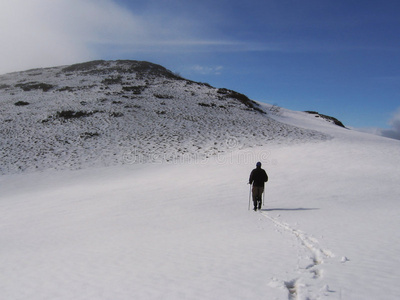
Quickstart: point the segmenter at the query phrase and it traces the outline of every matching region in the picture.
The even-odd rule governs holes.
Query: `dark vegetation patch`
[[[43,122],[41,123],[46,123],[52,121],[56,119],[61,119],[65,120],[78,119],[83,117],[87,117],[92,115],[98,111],[91,112],[81,111],[65,110],[63,111],[58,111],[55,116],[50,116],[46,119],[41,121]]]
[[[112,112],[108,115],[110,115],[110,117],[122,117],[125,115],[123,113],[119,112]]]
[[[222,97],[228,98],[232,98],[237,100],[241,103],[245,105],[248,109],[254,110],[261,113],[265,114],[265,112],[261,109],[259,107],[255,101],[251,100],[245,95],[225,88],[221,88],[217,90],[218,95],[219,94],[224,96]],[[223,99],[220,96],[219,99]]]
[[[148,75],[156,77],[164,77],[170,79],[175,79],[182,80],[183,78],[167,69],[160,65],[144,61],[121,60],[117,60],[117,71],[127,73],[136,73],[136,79],[142,79]]]
[[[202,82],[194,82],[197,84],[201,86],[205,86],[210,88],[214,88],[208,83]]]
[[[82,133],[80,136],[81,138],[86,140],[87,139],[100,136],[100,134],[96,132],[84,132],[86,133]]]
[[[45,92],[49,91],[50,89],[54,88],[54,86],[49,84],[44,83],[30,82],[28,83],[26,83],[16,84],[15,87],[18,87],[25,91],[37,90],[41,90]]]
[[[10,88],[10,86],[6,84],[0,84],[0,90]]]
[[[217,91],[218,94],[226,95],[231,91],[225,88],[219,88]]]
[[[42,75],[42,72],[40,71],[33,73],[29,73],[26,75],[31,76],[38,76]]]
[[[146,86],[124,86],[122,89],[127,92],[131,92],[136,95],[139,95],[145,90]]]
[[[334,123],[336,125],[341,127],[346,128],[343,123],[336,118],[322,114],[319,113],[315,111],[304,111],[307,113],[315,115],[315,117],[320,117],[324,119]]]
[[[173,99],[174,97],[175,96],[163,94],[154,94],[155,97],[159,99]]]
[[[198,103],[199,106],[206,107],[216,107],[216,104],[212,103],[211,104],[205,103]]]
[[[68,110],[64,111],[58,112],[56,114],[56,118],[60,118],[68,120],[69,119],[76,119],[90,116],[97,112],[98,111],[89,112],[81,111],[77,111]]]
[[[98,60],[72,65],[67,67],[62,70],[64,73],[77,72],[81,72],[87,75],[92,75],[109,74],[113,72],[116,72],[120,74],[136,73],[136,79],[142,79],[149,76],[158,77],[162,77],[170,79],[174,79],[183,80],[183,78],[176,74],[159,65],[148,62],[143,61],[127,60],[117,60],[113,65],[111,61]]]
[[[71,120],[85,118],[93,115],[97,113],[108,113],[104,111],[95,110],[93,111],[78,111],[68,110],[64,110],[62,111],[58,111],[55,115],[51,116],[44,120],[42,120],[42,123],[46,123],[59,119],[66,121],[64,120]],[[108,112],[109,118],[110,117],[117,118],[122,117],[125,115],[121,112]]]
[[[105,85],[111,85],[122,84],[122,76],[113,76],[115,77],[105,78],[104,81],[103,79],[101,83]]]
[[[26,106],[30,104],[31,103],[23,101],[19,101],[13,104],[16,106]]]
[[[79,86],[71,87],[67,86],[57,89],[57,91],[62,92],[66,91],[69,92],[74,92],[76,91],[87,90],[98,86],[94,84],[93,85],[83,86]]]
[[[142,107],[139,105],[135,105],[137,104],[131,105],[133,104],[127,104],[129,105],[125,105],[124,108],[129,109],[139,109]]]
[[[85,71],[89,71],[94,69],[98,66],[107,62],[103,60],[96,60],[94,61],[86,62],[84,63],[74,64],[65,68],[62,69],[63,72],[67,73],[72,72]]]
[[[73,87],[66,86],[64,87],[60,88],[56,91],[62,92],[64,91],[73,92],[75,89]]]

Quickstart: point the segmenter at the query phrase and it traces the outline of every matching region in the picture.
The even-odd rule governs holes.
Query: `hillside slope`
[[[187,80],[176,75],[161,66],[146,62],[130,61],[94,61],[77,65],[32,70],[0,76],[0,154],[2,174],[49,169],[78,169],[88,167],[178,160],[183,161],[197,160],[225,153],[234,149],[258,146],[274,143],[288,144],[314,140],[327,140],[328,136],[314,130],[306,130],[271,119],[256,102],[237,92]]]

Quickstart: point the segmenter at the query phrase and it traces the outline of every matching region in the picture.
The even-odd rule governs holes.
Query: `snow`
[[[157,160],[107,166],[97,165],[76,170],[58,169],[19,173],[10,172],[0,177],[0,210],[2,214],[0,225],[0,294],[2,299],[118,299],[364,299],[397,299],[400,292],[398,284],[400,265],[399,246],[400,142],[393,140],[340,128],[306,113],[290,111],[282,108],[269,122],[280,129],[297,128],[283,138],[270,139],[258,146],[249,147],[250,141],[246,140],[231,127],[223,128],[232,138],[224,151],[208,157],[201,155],[187,160],[177,159],[168,162]],[[269,176],[264,207],[260,212],[248,211],[249,189],[248,176],[259,159]],[[46,157],[44,165],[54,162],[53,157]],[[174,155],[174,147],[164,152]]]

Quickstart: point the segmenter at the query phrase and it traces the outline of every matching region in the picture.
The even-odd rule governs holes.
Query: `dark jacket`
[[[249,183],[254,185],[253,186],[261,187],[264,187],[264,183],[268,181],[268,176],[264,169],[260,168],[262,167],[257,167],[256,169],[252,170],[251,175],[250,173]]]

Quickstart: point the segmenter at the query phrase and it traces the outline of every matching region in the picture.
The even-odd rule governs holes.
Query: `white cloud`
[[[203,75],[207,75],[211,74],[216,75],[220,75],[223,69],[223,66],[215,66],[209,67],[211,66],[205,66],[195,65],[190,69],[194,72]]]
[[[387,137],[400,140],[400,107],[395,113],[389,123],[389,124],[391,128],[389,129],[381,129],[380,132],[381,135]]]
[[[48,1],[43,0],[39,1],[6,0],[1,2],[0,7],[0,42],[2,46],[0,49],[0,73],[46,65],[72,62],[90,56],[90,52],[86,49],[84,44],[78,42],[60,28],[56,18],[63,16],[61,12],[57,15],[53,15],[51,11],[52,4]]]
[[[74,63],[92,59],[100,59],[105,52],[109,56],[120,53],[128,53],[132,54],[139,51],[159,52],[172,51],[196,51],[210,47],[214,48],[222,47],[231,48],[235,46],[240,47],[240,43],[221,40],[217,38],[207,38],[207,30],[199,31],[195,21],[183,16],[175,17],[166,16],[159,12],[148,15],[139,15],[118,5],[111,0],[2,0],[0,4],[0,74],[8,72],[38,67],[42,67]]]

